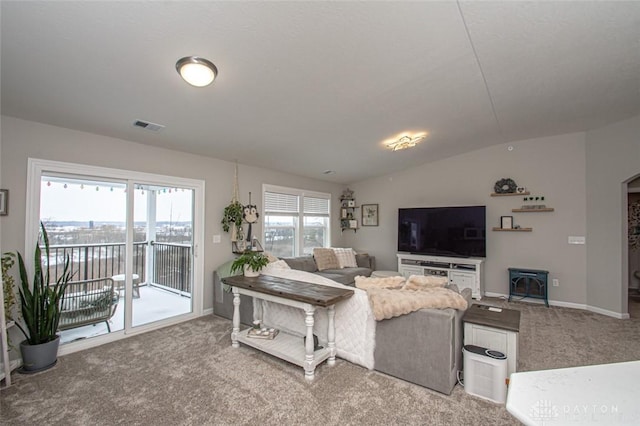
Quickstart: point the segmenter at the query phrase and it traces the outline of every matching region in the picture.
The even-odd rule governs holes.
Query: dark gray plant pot
[[[52,367],[56,364],[59,344],[60,340],[60,336],[58,336],[53,341],[36,345],[29,345],[26,340],[20,343],[20,349],[21,351],[23,364],[19,372],[28,374],[46,370]]]

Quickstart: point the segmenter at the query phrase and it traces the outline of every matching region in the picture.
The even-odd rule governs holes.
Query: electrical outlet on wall
[[[584,236],[569,236],[568,239],[568,244],[577,245],[584,245],[586,242],[586,240]]]

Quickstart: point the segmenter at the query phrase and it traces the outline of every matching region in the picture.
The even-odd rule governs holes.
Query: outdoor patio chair
[[[92,324],[94,325],[101,322],[105,322],[107,326],[108,332],[110,332],[109,320],[114,314],[116,310],[119,298],[119,292],[115,289],[113,279],[109,277],[73,282],[69,282],[61,301],[61,316],[58,329],[61,331]]]

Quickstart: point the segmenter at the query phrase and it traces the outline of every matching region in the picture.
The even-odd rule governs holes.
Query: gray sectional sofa
[[[326,269],[319,271],[313,256],[302,256],[282,259],[288,264],[291,269],[300,270],[317,274],[335,281],[344,285],[355,286],[355,276],[364,276],[369,277],[375,269],[375,257],[367,254],[356,254],[356,261],[358,267],[350,267],[339,269]]]
[[[451,309],[423,309],[409,314],[377,322],[376,329],[376,341],[374,354],[375,370],[449,395],[457,382],[457,373],[462,367],[462,317],[464,312]],[[284,259],[291,268],[316,273],[344,284],[353,286],[356,275],[370,276],[375,267],[375,260],[373,256],[360,255],[357,259],[358,268],[346,268],[339,270],[330,270],[318,271],[312,256]],[[221,278],[229,276],[227,263],[214,272],[214,314],[231,320],[233,313],[233,295],[223,290]],[[249,325],[253,320],[253,305],[250,297],[241,294],[240,317],[241,323]],[[471,306],[471,289],[465,289],[461,293]]]
[[[356,257],[357,268],[329,269],[319,271],[312,255],[287,258],[282,259],[293,269],[314,273],[328,278],[345,285],[355,286],[355,276],[370,276],[376,266],[375,257],[367,254],[357,254]],[[219,267],[214,273],[214,314],[231,319],[233,312],[232,295],[224,291],[221,279],[231,275],[230,270],[232,261],[229,261]],[[243,295],[241,297],[240,317],[243,324],[252,324],[253,318],[251,298]]]

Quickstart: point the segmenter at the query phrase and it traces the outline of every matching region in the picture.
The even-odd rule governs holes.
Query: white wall
[[[232,197],[233,189],[234,163],[135,143],[3,116],[1,124],[2,150],[0,169],[3,188],[10,189],[10,214],[2,217],[2,238],[0,242],[0,251],[24,251],[27,162],[28,157],[169,175],[204,180],[206,185],[205,204],[205,261],[204,306],[206,310],[213,306],[212,273],[217,266],[233,258],[228,234],[224,233],[221,226],[222,212]],[[262,206],[262,184],[266,183],[331,193],[333,201],[337,203],[343,186],[326,182],[283,173],[271,170],[239,165],[239,182],[241,202],[248,203],[248,193],[252,191],[252,203]],[[341,240],[337,213],[332,222],[332,243],[339,246]],[[212,239],[213,234],[222,234],[222,244],[213,244]],[[252,232],[260,236],[262,226],[256,226]]]
[[[627,313],[627,278],[626,203],[627,195],[625,183],[640,175],[640,115],[630,119],[586,133],[586,154],[587,174],[586,178],[587,216],[587,297],[591,305],[617,312]]]
[[[355,233],[345,230],[343,243],[376,254],[379,269],[397,269],[396,249],[397,241],[397,209],[401,207],[419,207],[461,205],[487,205],[487,251],[485,281],[486,292],[508,294],[508,267],[520,267],[549,270],[549,280],[559,278],[559,287],[549,287],[549,298],[567,305],[576,304],[584,306],[587,302],[586,279],[586,246],[567,244],[567,236],[586,236],[585,163],[585,137],[584,132],[566,135],[528,140],[490,147],[410,169],[403,172],[350,185],[353,190],[358,204],[378,203],[380,210],[380,227],[363,227]],[[489,197],[496,181],[507,177],[515,180],[518,185],[527,187],[533,195],[545,196],[545,203],[556,210],[550,213],[512,213],[510,209],[520,207],[524,202],[522,197]],[[513,215],[515,224],[533,228],[533,232],[491,232],[491,228],[499,225],[501,215]],[[515,148],[511,151],[507,150],[508,145]],[[405,155],[391,152],[388,155]]]
[[[352,185],[358,204],[377,202],[380,206],[380,226],[340,233],[336,207],[332,227],[332,244],[338,246],[351,246],[368,251],[377,256],[380,269],[396,269],[397,208],[404,207],[481,204],[487,206],[488,227],[497,226],[501,215],[513,215],[516,224],[533,227],[533,233],[514,233],[488,232],[485,283],[488,292],[508,294],[507,268],[513,266],[548,269],[552,278],[559,278],[560,287],[550,287],[550,299],[571,304],[586,305],[610,312],[626,313],[626,239],[626,224],[623,210],[626,198],[624,183],[640,175],[640,115],[631,119],[589,132],[522,141],[487,148]],[[0,169],[3,187],[10,190],[10,214],[0,218],[2,225],[1,250],[23,250],[26,167],[28,157],[80,163],[206,180],[205,309],[212,306],[212,272],[216,266],[232,258],[229,248],[228,234],[221,233],[221,211],[232,196],[233,163],[207,158],[2,116],[1,125],[2,146]],[[239,175],[242,201],[247,203],[249,190],[255,203],[261,205],[261,184],[266,183],[331,192],[335,204],[343,188],[339,185],[241,165]],[[520,197],[490,197],[495,182],[502,177],[510,177],[536,194],[545,195],[547,205],[556,208],[553,213],[510,213],[511,208],[520,206]],[[587,235],[587,246],[567,245],[568,235]],[[214,245],[210,237],[218,232],[223,234],[223,243]]]

